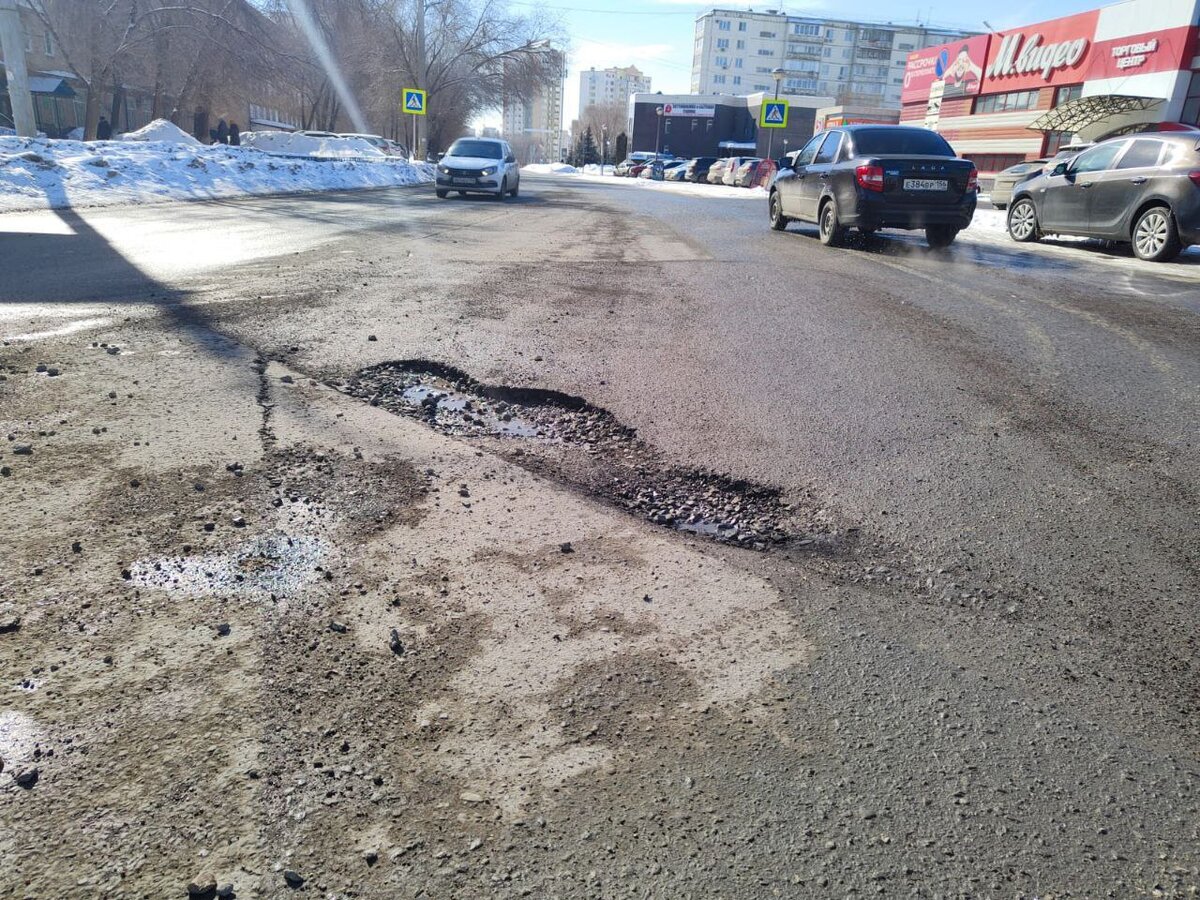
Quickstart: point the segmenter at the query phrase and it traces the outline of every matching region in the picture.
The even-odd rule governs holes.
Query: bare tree
[[[467,121],[479,110],[499,105],[506,95],[529,96],[541,85],[561,76],[561,55],[548,53],[548,41],[558,33],[554,21],[542,15],[518,15],[510,13],[500,0],[378,0],[375,13],[388,38],[387,51],[396,61],[391,70],[407,84],[427,91],[426,145],[438,149],[461,133]]]
[[[108,90],[113,98],[113,116],[120,105],[125,84],[136,81],[154,86],[154,112],[164,110],[167,96],[175,95],[174,109],[203,64],[227,63],[232,56],[243,62],[267,57],[262,51],[270,47],[264,19],[246,0],[30,0],[31,6],[64,55],[67,65],[86,88],[85,136],[93,139],[101,113],[101,95]]]

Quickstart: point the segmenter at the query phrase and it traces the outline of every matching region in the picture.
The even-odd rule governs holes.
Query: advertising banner
[[[985,72],[988,94],[1036,89],[1050,85],[1069,85],[1085,82],[1099,11],[1092,11],[996,34],[992,37]]]
[[[715,116],[715,105],[710,105],[666,103],[664,107],[664,115],[674,117],[703,118],[711,118]]]
[[[902,103],[927,102],[932,92],[947,99],[977,95],[980,91],[986,61],[988,57],[990,35],[982,35],[911,53],[908,57],[902,93]],[[934,91],[934,84],[941,85]]]

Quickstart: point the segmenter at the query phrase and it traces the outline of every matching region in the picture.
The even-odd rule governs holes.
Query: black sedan
[[[870,234],[881,228],[924,229],[931,247],[947,247],[972,220],[977,202],[978,174],[972,162],[958,158],[949,144],[939,134],[919,127],[874,125],[837,128],[819,133],[805,147],[784,159],[791,165],[781,170],[769,189],[769,212],[772,229],[783,230],[792,219],[818,223],[821,243],[832,246],[841,244],[851,226]]]
[[[1076,235],[1130,243],[1138,258],[1158,262],[1172,260],[1188,245],[1200,243],[1200,138],[1194,133],[1162,133],[1120,137],[1101,142],[1070,160],[1058,163],[1052,170],[1016,186],[1008,216],[1009,235],[1018,242],[1034,241],[1046,234]]]

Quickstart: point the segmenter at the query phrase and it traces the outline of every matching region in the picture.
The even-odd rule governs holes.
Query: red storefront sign
[[[1200,37],[1200,29],[1186,25],[1166,30],[1122,37],[1094,43],[1090,51],[1084,80],[1127,77],[1132,75],[1189,69],[1191,61],[1197,54],[1197,44]]]
[[[1054,20],[994,35],[990,44],[984,76],[988,93],[1028,90],[1050,85],[1078,84],[1086,80],[1099,10]]]
[[[935,84],[942,84],[942,97],[974,96],[980,92],[984,68],[988,56],[989,34],[975,37],[915,52],[908,55],[902,94],[902,103],[927,102]]]

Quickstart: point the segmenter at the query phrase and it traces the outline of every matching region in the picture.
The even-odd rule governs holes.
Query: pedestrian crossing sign
[[[409,89],[407,88],[403,90],[403,112],[408,114],[426,116],[426,92],[418,89]]]
[[[787,100],[771,100],[763,102],[760,117],[760,126],[764,128],[786,128],[789,114],[789,105]]]

